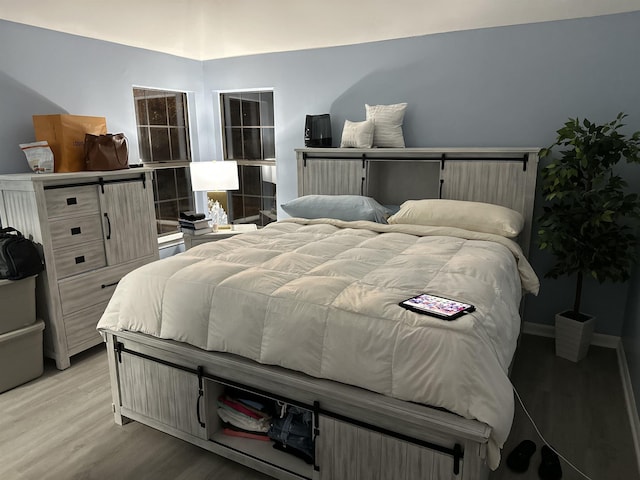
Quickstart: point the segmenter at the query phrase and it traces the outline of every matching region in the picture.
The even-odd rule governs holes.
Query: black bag
[[[37,274],[44,270],[44,266],[37,248],[34,242],[24,237],[21,232],[11,227],[0,229],[0,279],[18,280],[24,278]]]

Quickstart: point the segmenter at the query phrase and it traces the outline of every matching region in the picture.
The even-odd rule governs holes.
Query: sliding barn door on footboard
[[[199,424],[197,413],[197,406],[199,391],[198,376],[154,361],[142,358],[126,353],[120,353],[118,361],[118,372],[120,384],[120,399],[122,412],[124,416],[140,420],[139,415],[147,419],[199,438],[206,439],[205,428]]]
[[[339,479],[362,480],[407,480],[430,479],[437,480],[462,479],[462,462],[455,459],[454,455],[442,452],[345,422],[320,415],[319,420],[319,435],[316,440],[316,448],[317,462],[320,466],[320,478],[324,480]]]

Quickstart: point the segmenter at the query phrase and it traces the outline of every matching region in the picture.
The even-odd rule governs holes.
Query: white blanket
[[[518,308],[523,290],[537,293],[538,280],[516,243],[502,237],[450,228],[335,221],[294,219],[274,223],[263,229],[195,247],[184,253],[143,266],[121,280],[97,328],[101,329],[138,331],[159,337],[185,342],[207,350],[231,352],[265,364],[278,365],[312,375],[366,388],[392,397],[442,407],[467,418],[483,421],[492,427],[488,463],[491,468],[496,468],[513,419],[514,401],[507,370],[515,350],[520,324]],[[474,304],[477,311],[453,321],[445,321],[398,307],[399,302],[424,291]]]

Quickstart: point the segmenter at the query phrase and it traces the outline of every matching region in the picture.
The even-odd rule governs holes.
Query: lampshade
[[[238,174],[236,161],[208,161],[206,162],[194,162],[190,163],[190,170],[192,189],[194,191],[218,191],[237,190],[239,186]]]

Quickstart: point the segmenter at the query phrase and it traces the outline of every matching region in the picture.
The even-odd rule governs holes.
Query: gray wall
[[[17,143],[33,141],[31,114],[64,113],[106,116],[110,131],[124,131],[131,140],[131,152],[138,152],[131,88],[135,85],[191,91],[194,159],[222,158],[215,90],[275,88],[279,204],[296,196],[294,148],[303,146],[304,114],[331,112],[336,146],[345,120],[364,120],[364,104],[409,102],[404,128],[407,146],[546,146],[554,140],[556,130],[570,116],[585,116],[595,121],[609,121],[621,110],[629,113],[629,130],[640,130],[640,95],[638,91],[640,59],[635,50],[640,42],[640,13],[459,32],[358,45],[199,62],[148,51],[0,21],[0,174],[28,170]],[[629,284],[596,285],[587,281],[584,310],[598,316],[597,332],[621,335]],[[543,280],[540,296],[528,300],[525,320],[551,325],[554,313],[571,305],[572,280]],[[530,260],[541,276],[553,259],[534,249]],[[629,168],[624,170],[633,189],[640,188],[640,176]]]
[[[364,120],[364,104],[409,103],[404,128],[406,146],[548,146],[555,138],[555,132],[569,116],[587,117],[595,121],[608,121],[621,111],[629,113],[628,125],[634,130],[640,130],[640,56],[636,53],[640,40],[640,12],[586,19],[457,32],[359,45],[207,61],[204,65],[205,88],[215,106],[215,92],[220,90],[271,87],[275,90],[276,150],[278,165],[278,204],[296,197],[295,148],[303,146],[303,127],[305,114],[331,113],[334,145],[338,145],[344,120]],[[585,282],[584,310],[598,316],[597,331],[606,334],[621,335],[628,284],[602,285]],[[539,296],[528,300],[525,320],[551,325],[555,313],[572,305],[573,280],[545,280]],[[534,249],[531,260],[537,272],[541,275],[552,265],[550,256]],[[632,178],[632,189],[640,189],[640,177]],[[219,140],[216,154],[221,155]]]
[[[194,126],[211,124],[212,110],[203,104],[203,89],[202,62],[195,61],[149,51],[23,25],[0,20],[0,173],[28,172],[29,167],[17,144],[35,141],[31,115],[65,113],[106,117],[108,130],[112,132],[124,132],[130,140],[130,162],[138,162],[138,147],[132,89],[133,85],[189,91],[192,122]],[[210,153],[213,147],[210,136],[198,136],[198,129],[194,128],[192,142],[193,157],[198,159],[202,152]],[[202,131],[211,130],[203,126]]]

